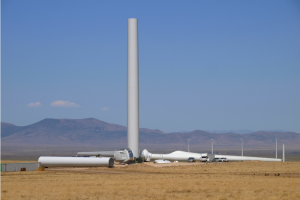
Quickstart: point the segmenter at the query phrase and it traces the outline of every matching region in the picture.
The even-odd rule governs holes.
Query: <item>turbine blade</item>
[[[215,145],[218,146],[215,142],[216,141],[212,140]]]

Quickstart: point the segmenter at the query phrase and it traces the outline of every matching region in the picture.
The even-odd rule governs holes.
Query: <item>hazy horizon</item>
[[[253,133],[258,131],[273,132],[291,132],[293,131],[285,130],[279,130],[281,129],[273,130],[247,130],[243,129],[241,130],[202,130],[210,133],[228,133],[230,132],[240,134],[244,134]],[[190,130],[186,130],[176,131],[168,132],[159,129],[161,131],[165,132],[166,134],[173,133],[186,133],[191,132],[197,130],[201,130],[201,129]],[[46,119],[59,119],[57,118],[46,118],[41,120],[40,120],[36,122],[30,124],[22,125],[15,124],[8,122],[4,122],[2,121],[0,122],[12,124],[18,126],[28,126]],[[115,123],[106,121],[103,121],[111,124],[117,124]],[[101,119],[93,118],[102,121]],[[147,127],[139,127],[142,128],[149,128]],[[90,119],[88,118],[82,118],[85,119]],[[64,119],[68,119],[66,118],[61,118]],[[157,129],[158,128],[155,128],[153,129]],[[127,127],[127,125],[124,126]],[[74,120],[76,120],[75,118]],[[119,125],[118,123],[117,125]],[[92,117],[91,118],[92,120]]]

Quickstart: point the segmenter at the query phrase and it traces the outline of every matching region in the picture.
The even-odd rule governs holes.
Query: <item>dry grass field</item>
[[[46,169],[46,171],[22,172],[1,172],[1,199],[101,199],[224,199],[300,199],[300,162],[264,162],[254,161],[252,162],[242,162],[222,163],[204,164],[200,163],[192,164],[185,163],[159,164],[148,163],[125,166],[118,166],[111,168],[99,167],[101,168],[60,168]]]

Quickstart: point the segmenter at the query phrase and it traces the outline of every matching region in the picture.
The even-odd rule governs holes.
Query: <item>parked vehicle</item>
[[[209,162],[209,157],[207,156],[202,156],[201,158],[201,162]]]
[[[215,158],[211,161],[214,162],[219,162],[219,158]]]
[[[196,162],[196,159],[193,157],[189,157],[188,160],[188,162]]]
[[[228,162],[228,159],[224,157],[223,158],[219,158],[218,162],[219,161],[220,162]]]

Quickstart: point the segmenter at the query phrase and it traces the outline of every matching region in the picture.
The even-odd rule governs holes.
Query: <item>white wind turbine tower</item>
[[[213,155],[213,144],[214,142],[216,146],[217,144],[213,141],[215,140],[211,139],[212,144],[211,142],[212,152]]]
[[[138,19],[134,18],[129,18],[128,21],[127,45],[127,139],[128,147],[132,150],[134,157],[139,157],[139,74],[138,39]]]
[[[188,153],[189,151],[189,144],[190,140],[195,138],[194,136],[193,138],[187,139],[188,143]]]
[[[241,156],[243,156],[243,139],[244,139],[249,136],[249,135],[243,138],[240,138],[240,139],[242,142],[242,147]]]
[[[277,158],[277,136],[276,138],[276,160]]]

